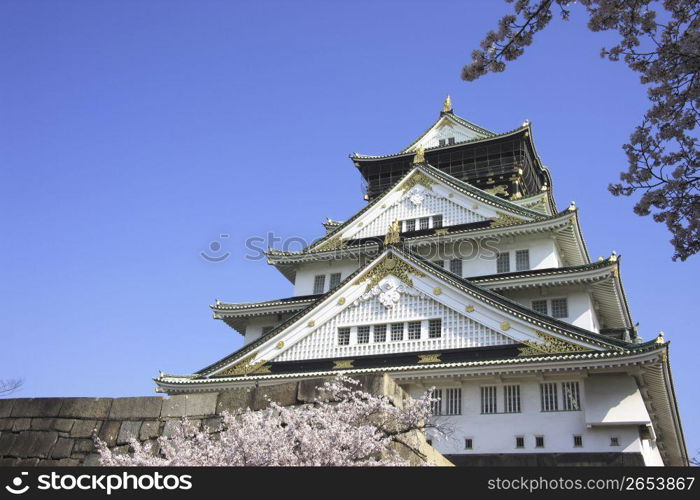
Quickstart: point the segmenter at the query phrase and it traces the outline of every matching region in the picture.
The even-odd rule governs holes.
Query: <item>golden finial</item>
[[[425,163],[425,160],[424,149],[423,145],[420,145],[418,149],[417,149],[413,160],[413,164],[418,164]]]
[[[450,113],[453,111],[452,107],[451,98],[448,94],[446,98],[444,101],[443,106],[442,113]]]
[[[663,331],[660,331],[655,342],[657,343],[655,344],[663,344],[665,343],[664,336],[665,335]]]
[[[400,225],[398,220],[394,220],[389,227],[388,231],[385,237],[385,244],[388,245],[396,244],[400,242]]]

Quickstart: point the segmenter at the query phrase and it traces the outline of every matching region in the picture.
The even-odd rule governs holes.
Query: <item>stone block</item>
[[[218,393],[204,393],[200,394],[177,395],[162,401],[162,406],[161,417],[167,418],[170,417],[196,416],[211,415],[216,412],[217,399]]]
[[[0,457],[9,456],[12,449],[14,445],[16,438],[18,435],[11,432],[2,432],[0,435]]]
[[[52,427],[55,430],[61,432],[70,432],[76,420],[70,419],[57,418],[53,420]]]
[[[224,411],[234,412],[238,410],[244,410],[252,407],[253,401],[253,395],[254,391],[250,389],[237,389],[233,390],[229,390],[219,393],[216,412],[218,414]]]
[[[20,398],[14,400],[12,411],[12,416],[19,417],[57,417],[62,404],[62,398]]]
[[[6,418],[10,417],[13,405],[15,400],[13,399],[0,399],[0,419]]]
[[[123,445],[121,446],[117,446],[112,449],[113,454],[118,455],[129,454],[130,452],[130,446],[128,445]]]
[[[268,399],[273,401],[282,406],[288,406],[296,404],[297,398],[298,385],[295,381],[267,386],[262,386],[255,389],[253,398],[252,409],[257,411],[268,407],[269,403]]]
[[[48,457],[53,446],[56,442],[58,438],[58,434],[54,431],[26,431],[18,434],[8,454],[15,457],[22,458],[31,458],[33,457],[44,458]]]
[[[115,445],[118,437],[121,424],[121,422],[117,421],[105,421],[102,425],[100,430],[98,434],[99,439],[105,442],[108,447],[111,447]]]
[[[220,417],[216,416],[217,417],[211,417],[203,420],[202,426],[204,431],[210,434],[220,431],[222,426],[222,422]]]
[[[99,419],[104,419],[108,418],[112,402],[112,398],[65,398],[62,405],[58,416],[66,418]]]
[[[76,459],[66,458],[61,459],[57,460],[52,459],[40,460],[37,465],[40,467],[44,466],[49,467],[72,467],[80,465],[80,461]]]
[[[0,431],[11,431],[14,425],[14,423],[15,419],[11,418],[0,418]]]
[[[53,430],[53,422],[54,418],[32,418],[30,426],[31,430]]]
[[[144,421],[141,426],[139,433],[139,439],[144,440],[156,438],[160,435],[160,421],[154,420],[152,421]]]
[[[0,458],[0,467],[10,467],[14,466],[18,459],[14,458]]]
[[[13,425],[12,430],[14,432],[19,432],[29,430],[31,426],[31,418],[16,418]]]
[[[38,435],[28,453],[28,457],[48,458],[53,447],[57,441],[58,437],[58,433],[54,431],[41,431]]]
[[[84,438],[76,439],[73,447],[72,454],[81,453],[88,453],[95,452],[95,445],[93,439]]]
[[[320,378],[301,380],[298,385],[297,399],[301,402],[308,403],[316,401],[318,399],[324,399],[326,398],[321,398],[322,394],[317,388],[326,382],[334,379],[330,378]]]
[[[61,438],[59,437],[51,452],[50,456],[52,459],[56,459],[69,458],[72,453],[74,444],[74,440],[69,438]]]
[[[96,466],[100,466],[100,455],[97,453],[91,453],[85,458],[81,465],[86,466],[90,466],[94,467]]]
[[[92,437],[93,433],[99,432],[102,422],[94,420],[76,420],[70,432],[71,437],[83,438]]]
[[[18,467],[36,467],[40,460],[39,458],[28,458],[26,459],[19,459],[15,462],[15,466]]]
[[[131,397],[129,398],[117,398],[113,400],[112,407],[109,416],[110,419],[128,419],[133,420],[154,419],[160,417],[163,397]]]
[[[120,445],[129,443],[130,439],[139,439],[139,433],[142,422],[140,421],[123,421],[117,439],[117,444]]]

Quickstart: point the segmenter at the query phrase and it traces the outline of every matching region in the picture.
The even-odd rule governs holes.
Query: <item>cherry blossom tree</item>
[[[248,409],[236,413],[224,412],[221,416],[221,428],[212,433],[199,429],[186,419],[178,423],[170,437],[159,437],[157,449],[152,443],[141,444],[135,440],[130,441],[131,454],[118,454],[109,449],[104,442],[94,437],[102,465],[113,466],[378,466],[409,465],[408,461],[397,453],[395,445],[404,446],[413,453],[419,453],[417,435],[430,426],[431,405],[435,400],[428,391],[419,399],[408,399],[397,407],[385,396],[372,395],[357,388],[357,382],[344,376],[318,387],[320,395],[313,404],[283,407],[271,401],[268,409],[257,411]]]
[[[674,250],[673,260],[683,260],[700,251],[700,179],[697,128],[700,105],[700,2],[692,0],[505,0],[514,4],[514,13],[505,16],[499,21],[497,30],[488,32],[477,50],[472,53],[472,62],[462,69],[462,79],[472,81],[489,72],[502,72],[507,62],[517,59],[533,41],[535,34],[546,27],[558,11],[562,19],[568,20],[572,3],[579,3],[589,14],[588,26],[593,32],[615,30],[620,36],[619,42],[611,48],[602,50],[601,56],[613,61],[623,60],[634,71],[640,73],[640,82],[647,87],[650,106],[623,148],[628,158],[628,169],[620,174],[620,183],[610,184],[609,189],[614,196],[640,195],[634,207],[635,213],[642,216],[651,215],[655,221],[665,223],[672,235]]]

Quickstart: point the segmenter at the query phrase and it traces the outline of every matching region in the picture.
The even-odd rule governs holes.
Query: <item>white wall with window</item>
[[[534,376],[513,377],[502,380],[486,377],[459,382],[447,380],[431,379],[429,385],[435,385],[442,402],[434,408],[440,413],[435,419],[435,423],[449,426],[452,430],[447,439],[433,439],[433,445],[444,454],[538,453],[615,452],[641,452],[649,465],[660,465],[660,456],[653,441],[644,439],[636,422],[629,425],[591,426],[586,425],[586,400],[584,379],[564,375],[547,377],[544,381]],[[543,411],[542,384],[551,384],[550,388],[556,393],[558,410]],[[461,414],[450,414],[446,411],[447,391],[459,388]],[[419,397],[426,389],[426,383],[420,385],[406,381],[400,384],[414,397]],[[537,437],[542,437],[542,447],[537,447]],[[613,437],[617,439],[617,445],[611,445]],[[574,408],[573,401],[578,403],[579,409]],[[517,438],[522,438],[521,448]]]
[[[535,311],[595,332],[599,332],[599,323],[591,296],[581,287],[558,287],[531,289],[520,291],[503,291],[503,295]]]
[[[319,262],[304,264],[300,265],[297,271],[295,280],[294,293],[295,296],[309,295],[317,293],[325,293],[334,288],[343,280],[355,271],[358,267],[357,261],[347,260],[336,260],[328,262]],[[318,286],[320,281],[324,282],[320,292]],[[318,277],[323,276],[322,280]]]
[[[499,241],[483,242],[479,243],[475,240],[467,240],[453,244],[449,244],[437,250],[433,247],[428,250],[418,248],[418,252],[429,260],[466,278],[508,272],[561,267],[562,264],[555,245],[551,238],[523,238],[515,240],[504,238]],[[455,259],[461,261],[461,268],[454,264]],[[496,257],[500,254],[501,258]]]

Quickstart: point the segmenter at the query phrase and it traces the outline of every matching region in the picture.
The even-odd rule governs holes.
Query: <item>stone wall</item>
[[[248,408],[259,410],[268,407],[268,397],[283,406],[287,406],[313,402],[318,395],[317,387],[326,379],[309,379],[254,388],[167,397],[0,399],[0,466],[53,466],[100,465],[92,437],[93,431],[114,450],[127,453],[129,439],[134,438],[140,441],[154,440],[163,435],[167,436],[173,427],[184,417],[205,429],[212,430],[216,429],[221,411]],[[387,395],[395,404],[400,405],[405,396],[404,392],[387,374],[357,377],[363,389],[374,394]],[[397,445],[396,450],[416,465],[426,460],[439,465],[452,465],[426,442],[422,435],[407,436],[427,459],[421,459],[405,447]]]

